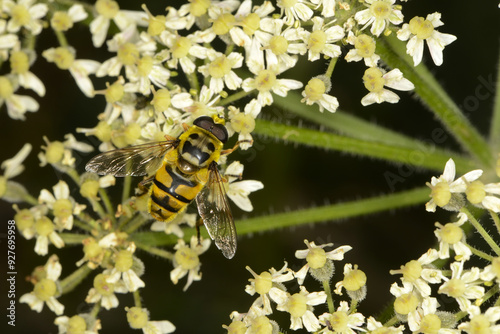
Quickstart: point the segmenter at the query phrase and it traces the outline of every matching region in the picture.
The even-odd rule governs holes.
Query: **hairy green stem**
[[[467,208],[463,207],[460,211],[466,214],[470,223],[474,226],[481,236],[487,243],[496,254],[498,256],[500,256],[500,246],[496,244],[496,243],[493,239],[483,227],[477,220],[470,212]]]
[[[494,100],[493,111],[492,119],[490,127],[490,135],[489,139],[493,154],[494,153],[499,153],[500,145],[500,58],[497,65],[496,83]],[[498,52],[499,57],[500,57],[500,52]]]
[[[62,294],[65,294],[70,292],[80,284],[92,271],[87,265],[83,265],[83,266],[74,271],[74,272],[62,280],[60,284],[61,284]]]
[[[330,286],[330,281],[328,280],[324,280],[326,281],[322,281],[323,288],[327,296],[327,303],[329,312],[332,313],[335,311],[334,306],[331,289]]]

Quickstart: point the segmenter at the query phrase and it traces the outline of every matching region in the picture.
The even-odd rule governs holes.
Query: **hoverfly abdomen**
[[[189,203],[193,201],[196,196],[200,191],[204,184],[196,181],[194,177],[190,177],[181,173],[175,172],[174,167],[165,162],[162,167],[156,173],[151,189],[151,195],[149,203],[150,214],[156,219],[162,221],[168,221],[174,218],[175,215],[184,210]]]

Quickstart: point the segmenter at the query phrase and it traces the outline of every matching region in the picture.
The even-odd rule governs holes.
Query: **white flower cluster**
[[[334,60],[342,56],[341,46],[347,44],[353,46],[344,57],[349,62],[363,60],[368,68],[363,78],[364,85],[371,92],[360,101],[365,105],[384,102],[396,103],[400,97],[383,86],[398,90],[410,90],[414,87],[397,69],[387,72],[379,67],[379,57],[375,52],[377,38],[394,30],[401,41],[407,41],[407,53],[413,57],[415,66],[421,62],[425,40],[436,65],[441,65],[443,48],[455,40],[454,36],[438,32],[434,29],[443,25],[440,13],[429,14],[426,18],[416,17],[399,27],[405,21],[400,6],[393,0],[365,0],[359,3],[325,0],[277,1],[276,6],[268,0],[257,6],[250,1],[225,0],[221,1],[193,0],[177,9],[168,6],[163,13],[152,14],[144,5],[142,11],[124,10],[114,0],[99,0],[93,5],[75,4],[63,10],[59,5],[33,0],[4,0],[1,5],[3,15],[0,21],[0,60],[9,60],[10,73],[0,77],[0,104],[5,104],[10,117],[23,120],[27,111],[39,110],[39,103],[31,96],[15,94],[19,87],[30,89],[40,96],[44,95],[46,89],[42,81],[29,69],[37,59],[33,44],[23,42],[23,31],[34,39],[45,29],[51,29],[56,33],[60,45],[43,51],[42,56],[60,69],[69,71],[84,94],[89,97],[104,93],[109,106],[100,117],[102,125],[86,132],[96,134],[104,142],[112,141],[114,145],[136,143],[154,138],[162,131],[179,132],[181,122],[189,123],[195,116],[220,112],[219,104],[224,104],[252,93],[260,107],[273,104],[273,95],[286,96],[289,90],[302,89],[303,103],[318,105],[320,110],[336,111],[338,100],[330,94],[332,72],[325,76],[320,72],[306,84],[283,76],[284,72],[296,66],[300,57],[307,55],[307,60],[313,62],[323,58]],[[101,63],[94,60],[77,59],[77,51],[66,39],[64,34],[76,24],[82,24],[89,17],[93,45],[97,48],[105,46],[113,56]],[[117,78],[104,90],[95,90],[90,76]],[[244,136],[252,131],[251,124],[257,112],[246,113],[245,126],[237,131]],[[174,82],[181,71],[190,84],[191,88],[177,86]],[[137,124],[136,132],[123,142],[123,131],[132,124]],[[118,33],[111,35],[109,29],[112,23],[118,28]],[[153,102],[142,107],[140,101],[145,97]],[[115,131],[106,131],[105,124]],[[239,115],[236,123],[243,121]]]

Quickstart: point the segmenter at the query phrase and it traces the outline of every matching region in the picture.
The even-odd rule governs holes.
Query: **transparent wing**
[[[221,250],[224,256],[229,259],[233,257],[236,251],[237,243],[237,236],[233,218],[228,202],[222,178],[218,171],[216,163],[212,163],[209,168],[209,173],[208,182],[196,197],[197,205],[199,213],[210,236],[215,242],[217,247]]]
[[[176,144],[176,140],[169,140],[160,142],[148,143],[114,150],[102,153],[92,158],[86,165],[86,171],[96,173],[102,175],[106,175],[110,174],[118,177],[129,176],[139,176],[151,174],[160,168],[162,164],[164,155]]]

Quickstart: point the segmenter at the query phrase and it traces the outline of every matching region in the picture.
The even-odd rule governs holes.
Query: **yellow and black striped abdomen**
[[[205,185],[196,180],[194,176],[188,176],[175,170],[173,166],[164,161],[162,166],[157,172],[150,190],[149,207],[149,211],[155,220],[162,221],[170,221],[179,213],[183,211],[190,202],[194,199]]]

